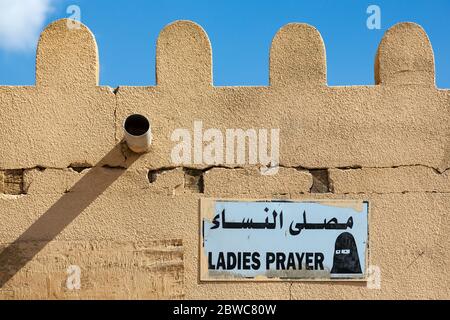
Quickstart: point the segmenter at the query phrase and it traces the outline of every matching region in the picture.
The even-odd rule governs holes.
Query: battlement
[[[37,50],[36,87],[87,86],[99,85],[99,62],[97,44],[94,36],[87,27],[80,23],[80,28],[68,28],[68,19],[63,19],[50,24],[41,35]],[[177,21],[163,28],[157,41],[156,73],[157,85],[163,87],[168,86],[172,88],[179,86],[196,87],[196,85],[212,86],[212,53],[211,44],[207,35],[201,26],[189,21]],[[270,55],[270,87],[286,87],[297,86],[304,88],[326,85],[327,77],[325,47],[320,33],[313,27],[307,24],[291,23],[280,29],[273,40]],[[386,33],[379,47],[375,62],[375,74],[376,84],[397,85],[416,85],[431,86],[435,84],[435,73],[433,49],[425,32],[418,24],[406,22],[397,24]]]
[[[201,27],[189,21],[177,21],[164,28],[158,39],[156,61],[156,87],[120,87],[114,92],[107,87],[99,87],[99,63],[97,45],[92,33],[83,25],[78,29],[68,29],[66,20],[60,20],[49,25],[42,33],[37,50],[36,73],[36,87],[0,87],[0,115],[3,155],[0,160],[0,168],[7,169],[31,168],[36,166],[66,168],[72,164],[95,165],[121,138],[121,123],[127,114],[137,112],[147,115],[154,124],[155,143],[151,153],[142,160],[143,166],[155,169],[169,166],[170,132],[176,128],[191,127],[194,120],[205,118],[206,125],[214,128],[259,127],[281,129],[281,165],[314,168],[349,167],[360,166],[385,167],[420,164],[443,170],[449,168],[449,114],[448,110],[449,90],[436,90],[433,50],[426,34],[420,26],[412,23],[400,23],[386,33],[379,47],[375,65],[376,86],[328,87],[326,83],[326,62],[324,45],[320,33],[314,28],[305,24],[288,24],[277,33],[273,41],[270,56],[270,87],[213,87],[212,82],[212,57],[210,41]],[[124,160],[119,153],[118,158],[107,165],[116,166]]]

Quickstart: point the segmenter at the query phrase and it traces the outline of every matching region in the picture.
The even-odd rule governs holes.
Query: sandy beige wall
[[[303,24],[291,24],[282,28],[274,39],[270,55],[270,87],[213,87],[212,82],[212,59],[209,39],[201,28],[194,23],[182,21],[171,24],[161,32],[157,47],[157,87],[121,87],[116,90],[98,85],[98,55],[95,39],[86,27],[68,30],[64,19],[50,25],[42,34],[37,51],[36,87],[0,87],[0,247],[0,298],[83,298],[270,298],[274,299],[401,298],[450,298],[449,268],[450,150],[450,92],[435,88],[433,52],[427,36],[419,26],[409,23],[399,24],[388,31],[380,44],[375,64],[376,86],[327,87],[325,49],[318,30]],[[381,268],[381,289],[370,289],[362,283],[198,283],[199,200],[204,197],[231,198],[312,199],[364,199],[370,201],[370,221],[369,264]],[[262,176],[256,166],[231,167],[198,165],[180,167],[172,163],[170,153],[175,143],[169,139],[176,128],[192,128],[195,120],[202,120],[205,128],[280,128],[280,172],[273,176]],[[122,141],[122,121],[129,113],[142,113],[152,120],[154,141],[150,153],[141,156],[131,153]],[[73,292],[66,288],[67,268],[77,264],[81,269],[81,289]]]

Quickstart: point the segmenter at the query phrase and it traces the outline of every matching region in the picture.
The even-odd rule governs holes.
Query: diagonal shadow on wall
[[[126,145],[119,143],[104,157],[66,193],[54,204],[36,221],[12,243],[7,246],[0,254],[0,289],[18,272],[30,261],[51,241],[59,234],[127,170],[140,156],[130,152],[128,157],[122,163],[120,168],[108,168],[109,164],[118,162],[118,159],[123,159],[122,149]],[[33,243],[31,246],[26,244],[26,250],[22,250],[21,245],[25,242]]]

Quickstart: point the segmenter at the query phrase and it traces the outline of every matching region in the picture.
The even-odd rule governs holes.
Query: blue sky
[[[100,84],[115,87],[121,85],[145,86],[155,84],[155,46],[158,34],[165,25],[180,19],[192,20],[200,24],[209,35],[213,48],[214,84],[219,86],[230,85],[268,85],[269,50],[272,39],[279,28],[290,22],[304,22],[313,25],[321,32],[327,50],[328,80],[329,85],[362,85],[374,83],[374,59],[380,40],[387,29],[398,22],[411,21],[418,23],[427,31],[435,52],[437,84],[441,88],[450,88],[450,25],[448,19],[450,12],[450,0],[371,0],[314,1],[290,0],[219,0],[126,0],[0,0],[0,8],[16,4],[18,8],[10,13],[0,14],[0,85],[33,85],[35,81],[35,51],[37,34],[51,21],[70,16],[66,11],[68,5],[78,5],[81,10],[81,19],[95,34],[99,48],[101,73]],[[381,30],[369,30],[365,24],[369,14],[365,13],[370,4],[378,5],[381,10]],[[25,9],[32,12],[20,14],[20,3],[31,2]],[[20,28],[12,24],[20,24],[21,18],[28,23]],[[8,34],[21,31],[20,35]]]

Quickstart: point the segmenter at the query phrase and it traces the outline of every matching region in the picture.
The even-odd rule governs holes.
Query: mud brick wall
[[[282,28],[274,38],[270,54],[270,85],[266,87],[217,87],[213,85],[211,44],[203,29],[190,21],[178,21],[163,29],[157,42],[156,87],[99,87],[99,67],[97,47],[94,37],[86,27],[68,29],[64,19],[47,26],[37,46],[36,86],[0,86],[0,299],[123,298],[207,298],[336,299],[345,298],[450,298],[450,260],[450,91],[436,88],[433,50],[425,32],[417,24],[401,23],[390,29],[380,44],[375,63],[376,86],[327,87],[325,48],[318,30],[304,24],[290,24]],[[370,201],[370,251],[369,264],[380,268],[382,281],[380,290],[368,289],[365,283],[287,282],[203,283],[199,282],[199,200],[203,197],[273,199],[362,199]],[[257,166],[174,166],[169,153],[175,144],[169,138],[176,128],[192,128],[195,120],[202,120],[205,128],[280,128],[280,172],[272,176],[261,175]],[[142,155],[133,154],[122,141],[122,121],[130,113],[141,113],[151,118],[154,140],[150,153]],[[81,268],[81,289],[73,291],[66,288],[67,268],[75,264]]]

